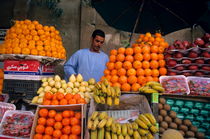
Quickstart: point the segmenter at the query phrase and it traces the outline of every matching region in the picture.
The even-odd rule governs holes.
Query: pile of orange
[[[111,50],[110,53],[109,62],[106,64],[107,68],[104,72],[104,77],[103,75],[102,79],[105,78],[109,81],[112,86],[120,86],[122,91],[136,91],[147,82],[152,81],[159,81],[159,76],[168,74],[167,73],[167,69],[165,67],[165,63],[163,52],[164,54],[164,49],[168,47],[168,43],[163,39],[160,33],[155,33],[157,34],[153,35],[151,33],[147,33],[144,35],[140,35],[138,40],[137,40],[135,44],[132,45],[132,48],[128,48],[120,47],[121,48]]]
[[[50,92],[46,92],[44,96],[44,99],[42,105],[62,105],[77,104],[86,104],[86,102],[84,98],[82,98],[80,94],[76,94],[74,95],[70,93],[68,93],[65,95],[62,93],[58,92],[54,94],[53,94]]]
[[[23,21],[15,21],[15,24],[7,31],[4,43],[1,46],[0,50],[0,54],[15,54],[34,55],[45,56],[58,58],[62,59],[66,59],[66,51],[62,43],[62,39],[58,30],[56,30],[54,26],[44,26],[37,21],[31,21],[27,19]]]
[[[39,115],[37,122],[37,125],[35,129],[35,134],[33,138],[34,139],[50,139],[54,138],[63,139],[80,139],[81,133],[81,112],[75,112],[70,110],[66,110],[59,112],[58,112],[54,110],[50,110],[43,108],[41,109],[40,109],[38,113]]]

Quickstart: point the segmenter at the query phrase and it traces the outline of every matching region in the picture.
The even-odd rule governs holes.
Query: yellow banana
[[[147,135],[147,139],[154,139],[154,137],[151,133],[150,131]]]
[[[149,127],[153,126],[152,125],[150,122],[150,121],[146,118],[147,117],[142,114],[141,114],[137,117],[142,121]]]
[[[131,124],[129,122],[127,125],[128,135],[131,136],[133,135],[133,129]]]
[[[106,127],[105,131],[106,130],[107,131],[111,131],[111,127]]]
[[[116,133],[117,131],[116,124],[114,123],[113,122],[111,126],[112,132],[112,133]]]
[[[127,131],[127,126],[128,125],[124,124],[122,126],[122,135],[125,136],[128,134]]]
[[[96,103],[100,104],[101,102],[101,101],[99,97],[99,96],[94,95],[94,99]]]
[[[106,130],[105,135],[105,139],[112,139],[111,136],[110,132],[107,132]]]
[[[139,128],[138,131],[141,136],[146,136],[149,132],[150,131],[146,130]]]
[[[156,125],[157,122],[154,116],[152,115],[154,114],[148,113],[144,114],[146,117],[147,118],[148,118],[151,123],[151,124]]]
[[[110,88],[112,95],[110,96],[115,97],[116,95],[116,93],[114,88],[112,87],[110,87]]]
[[[132,123],[132,128],[135,130],[139,129],[138,128],[138,124],[135,122]]]
[[[112,99],[109,95],[107,98],[107,104],[108,106],[112,106]]]
[[[117,135],[113,133],[112,134],[112,139],[118,139]]]
[[[100,96],[100,98],[101,104],[105,104],[106,102],[104,97],[102,96]]]
[[[101,87],[103,93],[107,93],[107,89],[105,85],[104,85],[102,82]]]
[[[93,120],[95,120],[99,113],[96,111],[92,113],[91,118]]]
[[[104,128],[100,128],[98,131],[98,139],[104,139],[104,136],[105,132]]]
[[[108,96],[112,96],[111,87],[109,85],[107,88],[107,94]]]
[[[141,137],[138,131],[134,131],[133,135],[134,139],[141,139]]]
[[[97,130],[91,130],[90,139],[98,139],[97,136]]]
[[[94,120],[91,130],[96,130],[97,127],[99,123],[99,121],[98,117]]]
[[[126,134],[125,139],[131,139],[131,138],[128,134],[127,136]]]
[[[111,126],[113,122],[113,118],[111,117],[109,117],[106,124],[106,127],[110,127]]]
[[[120,99],[117,97],[114,98],[114,103],[115,105],[119,105]]]
[[[140,127],[144,129],[148,129],[148,127],[144,122],[139,119],[136,119],[135,121],[138,125]]]
[[[162,86],[159,82],[151,81],[149,82],[148,82],[144,85],[149,86],[153,86],[154,85],[158,86]]]
[[[159,93],[157,90],[153,89],[146,89],[145,88],[144,93]]]
[[[120,135],[121,133],[121,125],[118,123],[116,124],[117,132],[116,131],[117,135]]]
[[[87,125],[88,129],[91,129],[93,125],[93,120],[92,122],[91,118],[88,118],[88,124]]]
[[[124,139],[123,135],[121,133],[119,136],[118,134],[118,139]]]
[[[150,128],[151,132],[155,134],[156,132],[157,134],[158,130],[156,126],[152,125]]]
[[[161,86],[154,85],[150,87],[155,90],[156,90],[161,93],[162,93],[166,90]]]
[[[104,119],[100,121],[98,125],[98,128],[102,128],[106,125],[107,119]]]
[[[109,83],[107,79],[105,78],[103,81],[104,85],[107,86],[109,85]]]
[[[117,98],[118,97],[121,95],[121,91],[119,87],[114,87]]]
[[[96,83],[95,86],[97,89],[101,89],[101,84],[100,83]]]
[[[102,120],[108,117],[108,116],[107,112],[101,112],[99,115],[99,119]]]

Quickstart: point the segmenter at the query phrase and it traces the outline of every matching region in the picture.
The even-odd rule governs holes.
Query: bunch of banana
[[[126,123],[122,124],[120,123],[116,123],[112,117],[109,117],[107,113],[106,112],[102,112],[100,113],[96,111],[97,112],[94,112],[88,120],[88,129],[89,129],[91,133],[90,134],[91,138],[90,139],[134,139],[146,138],[148,139],[152,139],[154,138],[153,135],[154,134],[158,132],[158,130],[156,127],[156,121],[153,115],[149,113],[144,114],[140,114],[136,120],[134,122],[130,123]]]
[[[147,82],[144,86],[139,89],[139,92],[142,93],[163,93],[165,90],[159,82],[151,81],[149,82]]]
[[[118,87],[111,87],[108,81],[106,80],[108,79],[104,79],[103,82],[99,83],[98,82],[95,86],[93,97],[96,103],[101,104],[106,104],[110,106],[115,105],[119,105],[119,97],[121,94],[120,88]]]

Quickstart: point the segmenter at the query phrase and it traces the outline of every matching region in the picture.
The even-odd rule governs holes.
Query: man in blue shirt
[[[98,82],[103,75],[103,71],[104,71],[106,67],[106,63],[107,63],[109,59],[107,55],[103,52],[99,50],[102,46],[105,40],[105,33],[101,30],[96,30],[92,33],[91,42],[91,47],[89,48],[79,50],[72,55],[69,60],[65,63],[64,67],[65,77],[66,81],[72,74],[79,74],[79,73],[83,76],[84,80],[88,81],[91,78],[93,78]]]

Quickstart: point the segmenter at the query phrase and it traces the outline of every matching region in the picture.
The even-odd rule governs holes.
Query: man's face
[[[104,42],[105,38],[104,38],[100,36],[96,35],[96,37],[92,39],[92,46],[91,47],[94,52],[99,52],[100,49]]]

